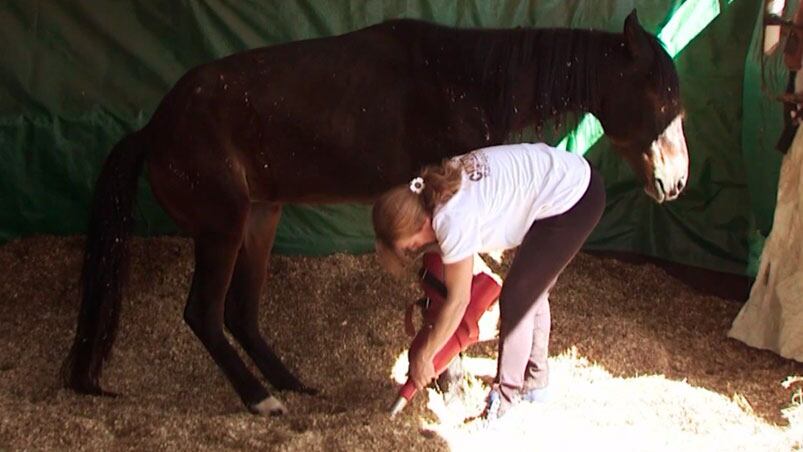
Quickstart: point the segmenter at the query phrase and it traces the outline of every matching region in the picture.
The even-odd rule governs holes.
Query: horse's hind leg
[[[195,258],[196,264],[190,293],[184,313],[185,320],[218,365],[223,371],[244,403],[252,412],[260,414],[281,414],[287,411],[281,403],[271,396],[262,384],[250,371],[225,336],[223,330],[224,302],[243,237],[243,226],[248,217],[248,206],[244,205],[242,209],[236,209],[238,214],[227,216],[233,223],[232,227],[200,232],[195,236]]]
[[[264,339],[259,330],[258,316],[260,296],[268,271],[270,253],[274,240],[281,213],[281,205],[269,203],[252,204],[245,228],[245,232],[227,298],[225,309],[225,325],[234,337],[253,360],[266,379],[277,389],[285,389],[314,394],[316,391],[303,385],[285,366]]]

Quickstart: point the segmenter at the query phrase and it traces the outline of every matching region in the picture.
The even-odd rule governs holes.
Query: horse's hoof
[[[251,413],[259,415],[266,415],[273,416],[284,415],[289,412],[282,402],[272,396],[270,396],[256,404],[249,405],[248,408]]]
[[[93,383],[78,381],[74,381],[67,386],[74,391],[80,394],[86,395],[108,397],[115,398],[119,396],[119,393],[112,392],[104,390],[97,384]]]
[[[296,392],[303,394],[309,395],[316,396],[320,394],[319,390],[315,388],[306,386],[302,385],[298,388],[293,390]]]
[[[108,391],[101,389],[99,395],[103,397],[116,398],[120,397],[122,395],[121,394],[116,392]]]
[[[275,385],[274,388],[281,391],[290,391],[302,394],[309,395],[317,395],[321,392],[317,389],[312,387],[307,386],[299,381],[296,380],[285,384],[279,385]]]

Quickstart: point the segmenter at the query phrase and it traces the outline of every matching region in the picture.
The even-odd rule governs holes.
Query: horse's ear
[[[640,24],[637,15],[635,8],[625,19],[623,35],[626,47],[630,55],[639,66],[648,66],[652,60],[653,56],[653,51],[649,41],[650,37]]]

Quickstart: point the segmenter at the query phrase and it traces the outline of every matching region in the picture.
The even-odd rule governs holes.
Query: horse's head
[[[645,192],[659,203],[677,198],[687,183],[689,163],[688,153],[682,125],[683,112],[681,104],[678,78],[671,58],[655,37],[646,32],[639,23],[634,10],[625,20],[621,51],[611,54],[608,68],[600,76],[602,94],[598,117],[615,148],[628,162],[644,185]]]

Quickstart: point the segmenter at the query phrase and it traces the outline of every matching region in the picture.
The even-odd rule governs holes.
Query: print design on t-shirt
[[[487,158],[482,152],[474,151],[459,157],[459,162],[463,169],[463,170],[471,181],[478,181],[485,177],[488,177],[490,173]]]

